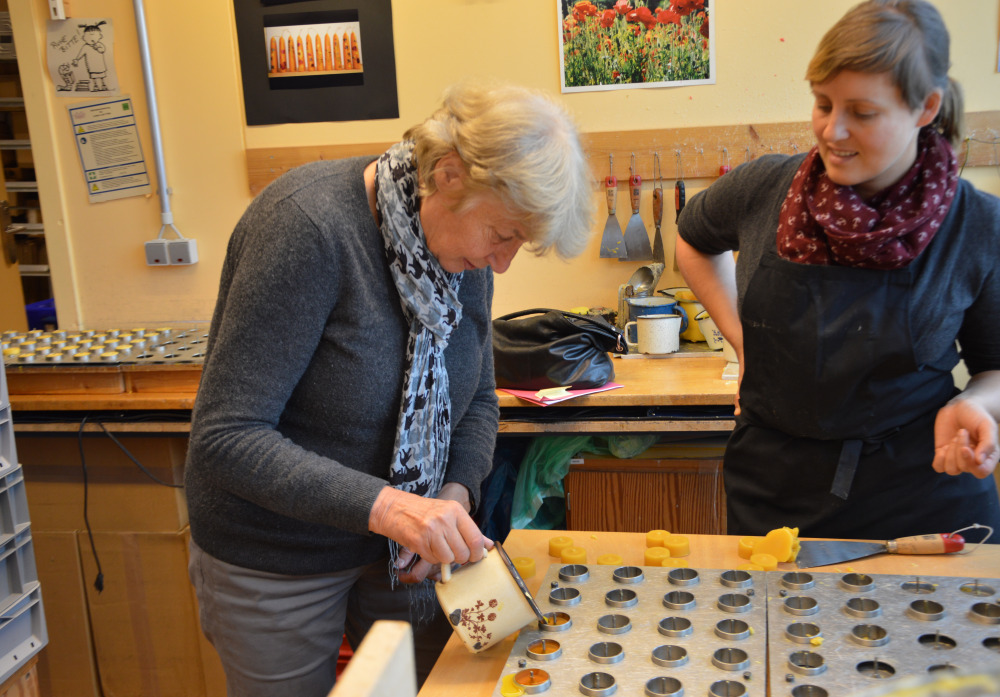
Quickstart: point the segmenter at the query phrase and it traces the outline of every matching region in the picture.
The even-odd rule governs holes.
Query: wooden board
[[[815,141],[809,121],[780,123],[749,124],[584,133],[583,137],[595,183],[601,182],[609,172],[610,156],[614,155],[614,172],[622,189],[626,189],[631,156],[635,154],[638,173],[646,182],[652,180],[654,155],[659,154],[662,179],[674,180],[683,174],[684,178],[716,178],[728,152],[729,164],[734,167],[749,159],[772,153],[794,154],[810,149]],[[336,144],[248,149],[246,153],[250,193],[255,195],[280,175],[298,165],[318,160],[382,154],[391,142],[352,144]],[[967,139],[957,157],[967,167],[984,167],[1000,165],[1000,152],[993,144],[1000,133],[1000,110],[966,113]]]

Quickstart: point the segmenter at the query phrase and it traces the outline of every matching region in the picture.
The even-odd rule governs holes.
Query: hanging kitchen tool
[[[664,263],[654,263],[641,266],[632,273],[627,283],[619,286],[618,299],[618,317],[617,324],[621,330],[630,319],[628,299],[634,297],[650,297],[658,283],[664,269]]]
[[[658,263],[664,264],[664,248],[662,239],[661,228],[663,213],[663,203],[662,172],[658,153],[654,153],[654,178],[653,201],[653,213],[655,229],[653,247],[653,260]]]
[[[602,236],[600,250],[600,258],[623,258],[625,254],[625,249],[622,230],[616,216],[617,180],[613,173],[613,152],[609,157],[609,175],[605,178],[606,198],[609,215]]]
[[[675,223],[679,221],[679,217],[686,201],[685,186],[683,179],[683,168],[681,152],[678,148],[676,152],[677,162],[677,179],[675,185],[675,208],[676,212]],[[677,242],[675,238],[673,262],[673,267],[674,271],[679,271],[679,267],[677,261]]]
[[[723,164],[719,167],[719,176],[722,176],[732,170],[731,168],[728,150],[725,146],[722,149],[724,160]]]
[[[800,542],[800,549],[796,558],[797,567],[802,569],[841,563],[883,553],[913,555],[954,553],[963,550],[965,542],[961,535],[953,534],[927,534],[877,542],[828,540],[806,541]]]
[[[625,245],[625,257],[619,257],[620,260],[635,261],[649,261],[653,259],[652,251],[649,241],[649,237],[639,212],[640,208],[640,199],[642,178],[636,172],[634,152],[631,158],[630,168],[629,189],[632,214],[628,222],[624,233]]]

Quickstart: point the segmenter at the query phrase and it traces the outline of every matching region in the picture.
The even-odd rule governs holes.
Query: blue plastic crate
[[[58,326],[54,299],[48,299],[25,305],[29,329],[42,330],[50,329]]]

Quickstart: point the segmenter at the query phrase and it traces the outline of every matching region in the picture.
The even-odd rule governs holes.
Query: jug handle
[[[676,304],[675,309],[676,313],[680,314],[682,319],[682,323],[680,331],[681,333],[685,331],[689,323],[688,315],[684,308],[680,304]]]
[[[442,564],[440,570],[441,583],[446,583],[450,581],[452,576],[451,562],[447,564]],[[488,550],[484,547],[481,550],[481,560],[485,558]]]

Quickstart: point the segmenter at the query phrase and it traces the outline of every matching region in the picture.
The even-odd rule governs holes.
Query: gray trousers
[[[326,697],[334,685],[337,661],[344,634],[355,649],[376,619],[408,620],[413,626],[418,688],[423,683],[452,631],[432,592],[427,598],[427,588],[421,587],[423,599],[402,583],[391,589],[387,558],[376,563],[329,574],[294,576],[257,571],[228,564],[207,554],[192,542],[190,546],[189,574],[198,598],[202,630],[219,654],[225,671],[228,697]],[[414,604],[433,619],[420,623]]]

